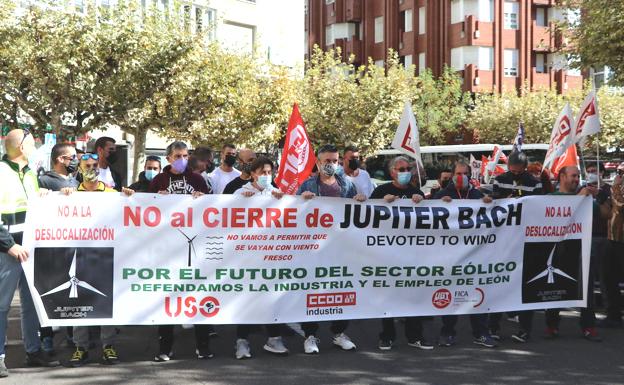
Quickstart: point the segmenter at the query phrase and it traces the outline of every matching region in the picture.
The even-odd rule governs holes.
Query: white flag
[[[574,135],[572,131],[573,124],[574,122],[571,109],[569,103],[566,104],[555,122],[551,135],[549,148],[546,154],[542,169],[549,169],[554,160],[558,158],[565,153],[568,147],[573,144]]]
[[[597,99],[595,91],[591,91],[585,99],[579,111],[576,121],[574,133],[574,143],[576,143],[583,139],[587,136],[599,133],[601,129]]]
[[[479,181],[481,174],[481,161],[474,158],[473,154],[470,154],[471,177],[471,178]]]
[[[418,161],[422,167],[422,162],[420,152],[419,132],[417,123],[410,102],[406,101],[401,119],[394,138],[392,142],[391,147],[401,151],[407,155],[412,157]]]

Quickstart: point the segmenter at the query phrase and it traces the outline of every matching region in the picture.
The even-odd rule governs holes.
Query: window
[[[196,31],[199,35],[203,30],[203,24],[204,26],[203,19],[204,15],[203,14],[204,12],[202,8],[196,7],[195,10],[195,15]]]
[[[384,20],[383,16],[379,17],[376,17],[374,23],[374,38],[375,43],[382,43],[384,40]]]
[[[535,59],[535,68],[537,73],[547,73],[546,60],[546,55],[544,54],[536,54]]]
[[[404,12],[403,11],[404,17],[404,27],[405,27],[404,31],[407,32],[411,32],[412,30],[413,24],[412,15],[412,11],[413,10],[409,9]]]
[[[418,58],[418,73],[419,75],[425,72],[426,68],[426,58],[425,53],[419,53]]]
[[[335,2],[335,0],[325,0],[325,4],[331,4]]]
[[[405,56],[404,57],[404,66],[407,70],[408,69],[412,66],[413,62],[413,56],[411,55],[407,55]]]
[[[504,29],[518,29],[518,16],[519,6],[517,2],[513,1],[505,1],[504,6]]]
[[[536,25],[539,26],[543,27],[547,26],[546,11],[546,9],[542,7],[537,7],[536,10]]]
[[[379,67],[383,68],[384,66],[384,61],[382,60],[377,60],[373,63],[378,67]]]
[[[426,7],[420,7],[418,13],[419,11],[419,25],[418,27],[419,31],[419,35],[425,34],[426,32]]]
[[[215,9],[209,8],[206,10],[207,28],[209,29],[208,33],[208,37],[209,41],[215,41],[217,36],[217,13]]]
[[[183,19],[184,27],[187,32],[190,32],[191,14],[191,6],[189,5],[185,5],[183,9]]]
[[[330,26],[326,26],[325,31],[325,44],[326,46],[334,44],[335,41],[333,31],[333,25],[328,25]]]
[[[454,69],[459,71],[464,70],[466,65],[475,65],[479,70],[489,71],[493,70],[494,64],[494,51],[493,47],[465,46],[464,47],[452,48],[451,51],[451,67]]]
[[[504,76],[509,77],[516,77],[518,74],[517,68],[518,66],[518,50],[514,49],[504,49]]]
[[[84,13],[85,9],[84,0],[74,0],[74,5],[76,9],[76,11],[80,13]]]

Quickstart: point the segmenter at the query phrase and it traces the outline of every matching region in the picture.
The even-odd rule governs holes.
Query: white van
[[[427,176],[428,182],[424,190],[429,190],[430,186],[434,184],[440,172],[445,169],[451,169],[457,160],[461,160],[469,163],[471,154],[476,160],[480,161],[482,155],[487,157],[492,154],[495,144],[467,144],[461,145],[421,146],[421,155]],[[374,155],[366,159],[366,168],[376,184],[382,184],[391,180],[387,166],[390,159],[403,153],[394,149],[380,150]],[[530,162],[543,162],[544,158],[549,146],[548,144],[523,144],[522,149],[527,155]],[[512,145],[499,145],[506,155],[509,155],[513,147]]]

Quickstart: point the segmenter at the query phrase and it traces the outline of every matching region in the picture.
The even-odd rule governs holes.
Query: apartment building
[[[340,47],[345,59],[354,54],[356,64],[362,64],[371,56],[377,65],[383,65],[389,48],[396,50],[405,66],[414,65],[418,74],[428,67],[438,75],[446,65],[458,71],[464,80],[464,90],[471,92],[500,92],[511,89],[519,89],[525,83],[532,89],[551,88],[562,94],[570,89],[582,86],[583,78],[580,71],[569,68],[568,58],[559,52],[564,39],[554,26],[558,20],[571,16],[555,6],[555,0],[306,0],[305,14],[306,56],[310,53],[316,43],[323,49]]]

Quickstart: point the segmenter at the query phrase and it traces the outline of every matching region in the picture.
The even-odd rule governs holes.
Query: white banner
[[[500,200],[488,205],[478,200],[425,201],[415,205],[408,199],[388,204],[375,200],[360,203],[340,198],[315,198],[308,201],[287,195],[280,200],[269,197],[204,196],[194,200],[188,196],[137,194],[129,198],[116,193],[76,193],[70,196],[52,195],[30,201],[24,242],[32,257],[23,265],[41,322],[45,326],[206,323],[211,324],[275,323],[398,316],[482,313],[585,305],[591,234],[592,203],[590,198],[555,196]]]

